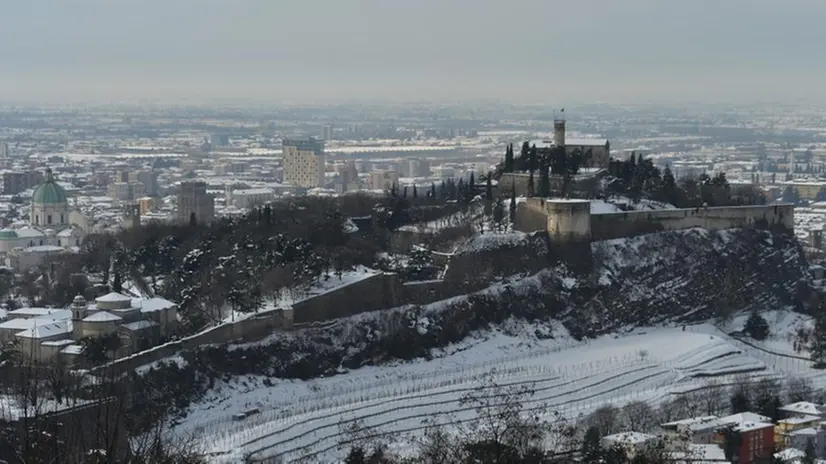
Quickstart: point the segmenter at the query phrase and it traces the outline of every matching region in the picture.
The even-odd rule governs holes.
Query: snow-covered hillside
[[[477,292],[430,304],[362,314],[317,327],[277,333],[259,342],[240,345],[203,347],[187,355],[191,366],[204,366],[217,384],[196,400],[177,429],[179,434],[195,433],[217,462],[235,462],[246,453],[300,455],[319,452],[324,463],[334,458],[342,420],[359,419],[380,434],[421,430],[421,418],[449,411],[466,418],[457,401],[462,393],[476,384],[475,376],[494,369],[510,381],[538,383],[537,399],[570,416],[585,413],[605,402],[625,402],[636,397],[655,402],[675,390],[697,388],[699,375],[723,377],[748,370],[763,375],[794,369],[826,385],[826,380],[808,370],[808,364],[776,348],[789,338],[782,334],[765,342],[767,346],[742,344],[710,326],[652,328],[613,338],[615,333],[659,323],[689,323],[740,310],[790,308],[805,297],[807,282],[803,257],[794,239],[753,230],[710,231],[691,229],[592,243],[591,264],[583,271],[575,271],[553,256],[561,250],[546,249],[545,268],[533,275],[516,274]],[[509,250],[522,257],[534,245],[522,234],[511,234],[505,239],[475,241],[468,251]],[[261,413],[233,422],[232,415],[257,407]]]
[[[622,404],[636,399],[656,403],[674,393],[700,388],[709,376],[730,384],[736,374],[749,373],[757,377],[790,374],[810,378],[818,386],[826,386],[826,373],[811,369],[807,362],[762,351],[731,338],[708,323],[695,326],[638,329],[621,336],[606,336],[587,342],[575,342],[558,326],[555,339],[540,340],[531,334],[535,328],[527,325],[509,335],[494,329],[448,349],[438,359],[378,368],[369,366],[337,377],[307,381],[277,381],[271,386],[264,386],[261,378],[245,377],[221,385],[204,401],[195,406],[187,420],[178,427],[178,433],[195,433],[214,462],[234,462],[251,453],[258,457],[282,455],[289,461],[309,455],[328,463],[344,457],[337,444],[345,437],[342,426],[359,421],[369,432],[400,440],[401,447],[423,429],[424,418],[455,421],[472,417],[472,411],[458,403],[462,394],[477,385],[479,374],[493,371],[500,382],[534,384],[537,392],[529,406],[544,404],[572,419],[607,403]],[[253,407],[261,408],[261,413],[235,422],[230,416]],[[785,311],[768,317],[792,319]],[[793,329],[780,325],[781,332]]]

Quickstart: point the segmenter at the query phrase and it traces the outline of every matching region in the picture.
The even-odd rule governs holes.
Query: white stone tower
[[[554,135],[553,139],[556,146],[565,146],[565,121],[564,108],[560,110],[558,116],[555,112],[554,117]]]
[[[85,299],[82,295],[77,295],[73,300],[71,305],[73,329],[73,338],[77,340],[83,337],[83,320],[87,315],[87,303]]]

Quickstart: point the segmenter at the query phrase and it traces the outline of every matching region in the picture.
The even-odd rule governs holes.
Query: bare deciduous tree
[[[627,429],[632,431],[641,432],[647,432],[658,426],[655,412],[651,406],[647,403],[642,401],[634,401],[627,404],[622,408],[623,418]]]
[[[590,426],[596,427],[602,437],[603,436],[610,435],[621,431],[622,423],[620,419],[620,410],[611,404],[602,406],[597,409],[586,419],[586,423]]]
[[[725,388],[717,381],[712,379],[705,382],[700,392],[699,398],[701,399],[704,414],[709,415],[720,415],[727,411],[728,406]]]
[[[812,382],[808,378],[796,377],[792,377],[787,380],[786,385],[786,394],[788,403],[792,403],[804,401],[813,401],[814,391]]]

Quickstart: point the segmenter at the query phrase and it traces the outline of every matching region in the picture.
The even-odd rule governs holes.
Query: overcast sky
[[[378,100],[492,99],[519,102],[661,101],[772,100],[789,97],[820,99],[826,79],[826,0],[14,0],[4,1],[0,39],[0,98],[50,100],[165,99],[247,99],[305,101]]]

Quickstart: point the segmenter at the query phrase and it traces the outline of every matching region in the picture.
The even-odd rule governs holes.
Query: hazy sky
[[[550,102],[669,100],[713,101],[799,97],[821,100],[826,76],[826,0],[25,0],[4,0],[0,34],[0,98],[52,100],[163,99],[243,99],[315,101],[364,99],[427,100],[444,98]]]

